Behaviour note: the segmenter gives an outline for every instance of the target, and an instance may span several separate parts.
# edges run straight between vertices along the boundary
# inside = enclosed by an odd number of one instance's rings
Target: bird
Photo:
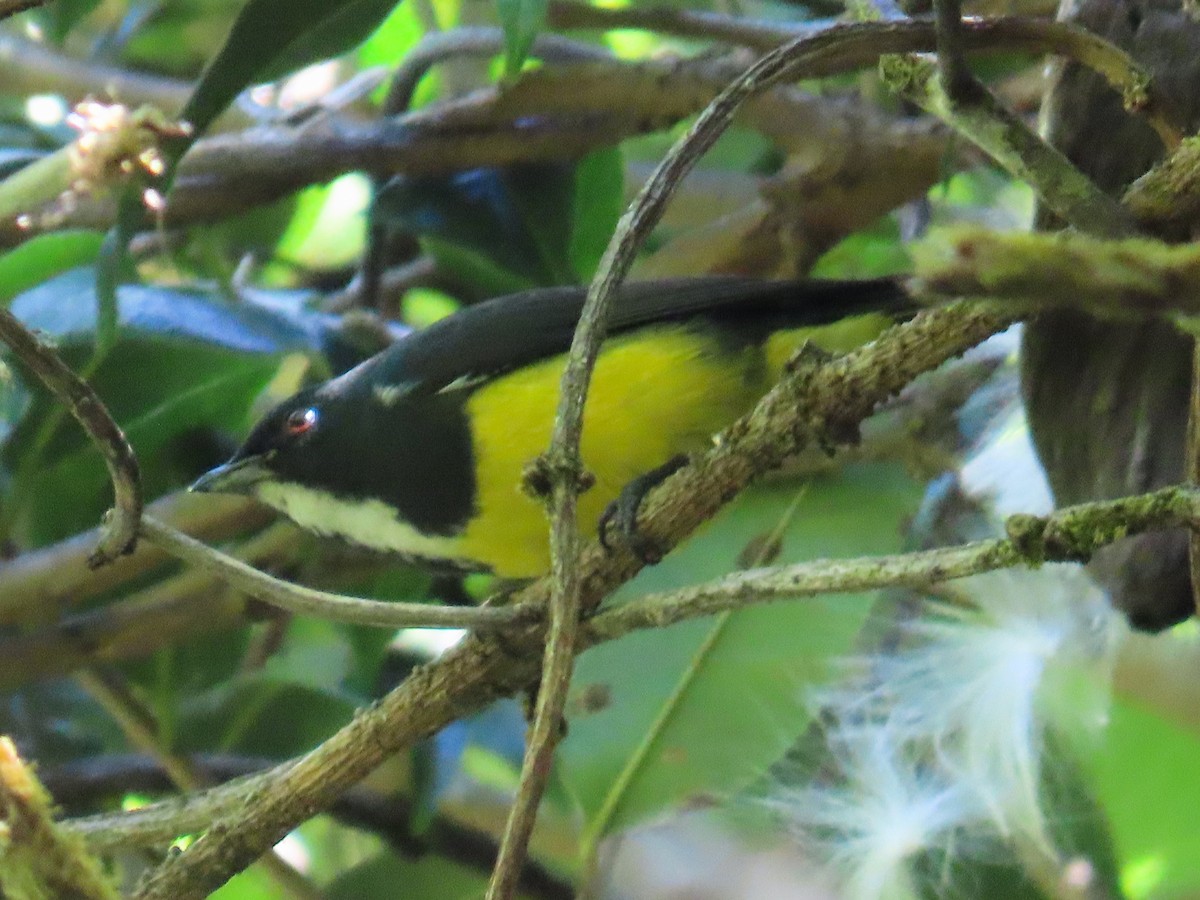
[[[191,491],[247,494],[280,511],[307,530],[385,552],[440,572],[485,572],[514,581],[536,578],[549,570],[548,521],[543,504],[521,489],[523,468],[549,446],[565,358],[587,294],[583,287],[538,288],[469,306],[403,338],[339,377],[303,389],[274,407],[256,424],[230,460],[198,478]],[[585,406],[580,452],[594,485],[578,499],[581,534],[596,537],[601,519],[629,485],[670,469],[670,461],[711,445],[712,437],[747,411],[777,380],[789,358],[807,341],[828,352],[844,352],[871,340],[912,306],[899,279],[772,281],[740,276],[700,276],[627,284],[616,293]]]

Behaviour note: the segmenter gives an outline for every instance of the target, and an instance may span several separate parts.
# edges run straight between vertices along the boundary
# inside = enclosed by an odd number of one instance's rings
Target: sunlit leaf
[[[1195,828],[1195,812],[1200,804],[1200,782],[1195,775],[1196,760],[1200,757],[1200,740],[1196,734],[1129,702],[1119,700],[1114,704],[1110,723],[1092,761],[1095,790],[1109,818],[1122,865],[1126,891],[1135,900],[1145,897],[1185,896],[1200,890],[1200,835]]]
[[[572,685],[570,726],[562,757],[564,776],[584,812],[592,841],[686,800],[728,796],[764,773],[810,721],[805,691],[829,676],[832,658],[849,650],[871,604],[869,595],[827,597],[748,608],[735,613],[684,623],[664,630],[636,633],[583,654]],[[919,502],[919,487],[894,465],[853,466],[840,477],[817,479],[797,498],[796,486],[759,490],[743,498],[694,539],[625,589],[624,596],[699,582],[729,571],[743,548],[773,524],[785,519],[796,502],[794,519],[783,534],[782,562],[899,550],[902,523]]]
[[[0,256],[0,304],[5,304],[14,297],[61,273],[91,263],[96,257],[104,240],[100,232],[68,230],[39,235]]]
[[[575,170],[571,237],[569,255],[576,276],[584,283],[591,278],[611,237],[624,206],[624,170],[623,157],[619,149],[607,148],[592,152],[578,163]]]
[[[246,87],[275,79],[304,66],[348,51],[366,39],[386,17],[399,0],[343,0],[337,3],[318,0],[248,0],[220,51],[213,57],[180,116],[201,133]]]
[[[544,26],[549,0],[497,0],[497,10],[504,33],[505,41],[505,72],[511,76],[519,72],[527,57],[537,36]]]

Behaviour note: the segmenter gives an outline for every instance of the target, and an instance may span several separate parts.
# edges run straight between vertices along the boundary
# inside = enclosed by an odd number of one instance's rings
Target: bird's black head
[[[300,392],[276,406],[256,425],[240,448],[228,462],[205,474],[190,487],[194,491],[257,495],[262,484],[272,482],[285,482],[318,486],[326,457],[333,451],[335,424],[340,415],[337,403],[318,396],[318,389],[312,388]]]
[[[411,383],[391,381],[377,357],[337,379],[300,392],[274,408],[255,426],[240,449],[227,463],[207,473],[192,485],[192,491],[248,494],[280,510],[303,526],[322,533],[339,535],[358,543],[404,551],[401,539],[385,540],[378,523],[406,522],[423,535],[456,534],[474,511],[474,479],[471,437],[461,392],[440,393],[414,389]],[[381,507],[389,515],[374,517]]]

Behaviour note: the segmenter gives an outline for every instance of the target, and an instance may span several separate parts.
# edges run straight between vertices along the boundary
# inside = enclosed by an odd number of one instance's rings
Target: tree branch
[[[143,504],[138,463],[133,450],[122,431],[92,388],[70,369],[52,348],[27,329],[7,310],[0,307],[0,337],[12,350],[16,357],[38,377],[46,387],[71,413],[103,456],[113,485],[115,507],[108,515],[97,546],[86,561],[90,567],[98,567],[134,549]]]
[[[1094,314],[1120,317],[1171,314],[1200,315],[1200,247],[1194,244],[1173,245],[1147,238],[1107,241],[1071,232],[996,232],[967,225],[940,231],[909,247],[914,261],[913,293],[931,298],[971,296],[998,302],[1025,314],[1046,308],[1075,308]]]
[[[1039,137],[1023,121],[1001,105],[972,75],[962,62],[943,61],[940,53],[938,63],[914,56],[890,56],[880,64],[885,81],[895,92],[941,119],[981,149],[1014,178],[1030,185],[1044,204],[1066,222],[1084,232],[1109,237],[1127,236],[1134,232],[1133,218],[1117,199],[1103,192],[1061,153]],[[944,15],[957,15],[958,4],[952,0],[942,0],[949,8]],[[947,24],[942,40],[958,35],[957,27]],[[951,83],[962,96],[953,96],[947,86]]]
[[[1096,549],[1118,539],[1114,526],[1127,526],[1130,534],[1189,525],[1200,519],[1200,492],[1190,486],[1164,489],[1150,494],[1064,508],[1046,517],[1017,516],[1010,519],[1007,530],[1011,536],[962,545],[888,556],[814,560],[800,564],[738,572],[708,583],[666,593],[646,595],[631,603],[597,614],[585,627],[588,644],[612,640],[635,630],[666,627],[687,620],[752,605],[840,593],[855,593],[883,588],[927,589],[938,583],[1005,568],[1049,562],[1084,562]]]
[[[274,578],[234,558],[221,553],[149,517],[143,517],[140,531],[146,539],[179,559],[212,572],[232,586],[261,601],[296,614],[315,616],[329,621],[395,629],[407,627],[452,628],[487,630],[528,621],[537,616],[536,610],[525,606],[449,607],[432,604],[369,600],[317,590]]]
[[[88,569],[85,563],[100,535],[99,529],[92,529],[49,546],[26,552],[4,563],[4,576],[0,581],[0,626],[44,621],[48,614],[58,615],[123,585],[135,581],[169,562],[170,556],[145,543],[140,543],[135,551],[100,569]],[[200,499],[193,495],[180,492],[156,500],[148,506],[147,512],[179,529],[213,543],[218,543],[263,527],[274,517],[268,508],[242,497],[214,495]]]
[[[809,34],[828,26],[828,22],[815,24],[751,19],[711,12],[680,9],[663,6],[608,8],[561,0],[550,0],[547,13],[548,27],[562,30],[579,29],[608,30],[618,28],[630,28],[683,37],[708,39],[766,52],[802,34]]]
[[[52,822],[49,797],[32,772],[21,759],[9,737],[0,737],[0,821],[4,827],[4,852],[0,854],[0,890],[8,897],[68,897],[83,900],[117,900],[119,893],[105,877],[98,861],[89,855],[79,840],[64,833]]]
[[[1156,234],[1173,233],[1185,240],[1200,217],[1200,137],[1188,137],[1168,157],[1132,183],[1121,201],[1143,225],[1154,228]]]
[[[446,31],[430,32],[407,54],[393,76],[383,108],[384,115],[395,115],[407,112],[410,108],[413,95],[426,73],[437,64],[456,57],[491,55],[504,52],[505,43],[504,30],[498,27],[463,27]],[[602,47],[544,32],[534,40],[530,50],[530,55],[548,62],[559,63],[611,60],[611,53]]]
[[[224,218],[279,198],[297,189],[359,169],[381,174],[439,172],[519,161],[573,158],[631,135],[663,128],[700,109],[717,92],[712,80],[727,81],[743,70],[741,61],[703,59],[686,62],[548,67],[525,74],[515,85],[478,92],[468,97],[385,122],[361,123],[331,115],[301,128],[271,126],[199,140],[184,158],[165,214],[168,225]],[[1163,134],[1176,140],[1179,134],[1148,76],[1124,52],[1085,30],[1063,23],[1007,18],[964,23],[962,42],[968,52],[1044,52],[1062,54],[1097,71]],[[837,26],[810,38],[825,48],[813,53],[805,65],[810,77],[824,77],[874,65],[883,54],[930,52],[935,44],[933,23],[910,21]],[[847,115],[827,102],[793,93],[791,102],[802,104],[797,134],[829,127],[818,112],[838,123]],[[63,219],[63,226],[108,227],[114,215],[111,204],[93,200]],[[14,245],[29,236],[10,222],[0,221],[0,247]],[[776,111],[763,116],[774,139],[783,119]]]
[[[497,837],[471,820],[457,818],[453,809],[439,810],[420,834],[414,834],[413,823],[418,810],[409,796],[356,786],[343,795],[328,812],[341,824],[367,831],[385,840],[398,853],[408,859],[434,854],[484,872],[492,869],[497,849]],[[215,806],[207,804],[216,790],[176,798],[162,804],[161,810],[172,809],[175,816],[140,816],[140,809],[62,820],[57,827],[65,834],[81,837],[93,852],[101,853],[169,845],[181,834],[203,829],[214,818]],[[59,808],[80,809],[133,792],[153,794],[171,790],[172,784],[159,761],[151,756],[128,754],[89,758],[39,770],[39,776]],[[252,791],[253,777],[277,764],[274,760],[228,754],[197,753],[186,756],[187,763],[209,783],[218,784],[242,777],[241,788]],[[529,859],[519,882],[522,893],[544,900],[568,900],[574,895],[568,880]]]

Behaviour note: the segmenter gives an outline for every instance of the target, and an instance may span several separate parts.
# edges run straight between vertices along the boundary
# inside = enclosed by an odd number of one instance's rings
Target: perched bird
[[[306,529],[442,568],[489,572],[510,579],[534,578],[548,570],[548,521],[542,505],[521,490],[523,467],[548,447],[565,356],[584,301],[584,288],[566,287],[529,291],[469,307],[403,339],[340,377],[301,391],[266,414],[230,461],[199,478],[191,490],[246,493],[285,513]],[[910,302],[897,281],[770,281],[713,277],[631,284],[617,296],[588,397],[581,446],[582,460],[596,482],[579,500],[580,528],[594,536],[600,516],[626,485],[683,453],[700,449],[767,391],[792,353],[808,340],[829,351],[844,351],[874,338]]]

